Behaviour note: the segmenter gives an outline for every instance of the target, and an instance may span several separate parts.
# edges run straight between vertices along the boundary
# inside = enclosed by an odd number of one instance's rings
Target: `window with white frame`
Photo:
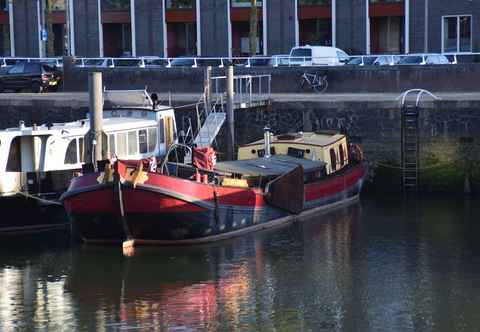
[[[152,153],[155,151],[157,143],[157,128],[150,127],[138,130],[123,132],[112,133],[108,135],[108,151],[111,156],[116,155],[120,157],[133,156],[140,154]]]
[[[453,53],[468,52],[472,52],[472,15],[458,15],[456,16],[442,16],[442,52]]]

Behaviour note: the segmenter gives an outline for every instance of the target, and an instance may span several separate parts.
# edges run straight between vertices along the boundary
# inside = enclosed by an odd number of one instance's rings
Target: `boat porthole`
[[[252,154],[256,154],[256,150],[254,149],[252,149],[251,152]]]
[[[306,149],[305,153],[306,152],[308,154],[311,152],[310,149]]]

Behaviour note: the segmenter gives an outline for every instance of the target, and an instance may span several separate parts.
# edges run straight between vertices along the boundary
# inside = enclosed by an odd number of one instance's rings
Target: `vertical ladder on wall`
[[[420,147],[419,136],[419,120],[420,102],[423,95],[429,95],[432,99],[437,100],[441,99],[425,89],[412,89],[406,91],[396,98],[401,101],[401,109],[402,113],[401,120],[401,160],[402,182],[402,188],[404,192],[417,192],[419,184],[419,151]],[[416,93],[415,103],[409,105],[407,102],[407,98],[410,93]]]
[[[402,109],[402,121],[401,125],[402,129],[402,147],[401,149],[402,183],[404,191],[412,191],[416,192],[418,188],[419,151],[419,108],[416,106],[407,106]]]

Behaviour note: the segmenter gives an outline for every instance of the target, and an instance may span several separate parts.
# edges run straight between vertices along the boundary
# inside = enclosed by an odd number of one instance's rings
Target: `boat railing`
[[[181,148],[185,149],[188,152],[183,155],[187,154],[192,155],[192,148],[189,146],[185,144],[181,143],[174,143],[172,144],[171,144],[160,166],[160,172],[161,174],[170,175],[169,172],[168,167],[166,167],[170,159],[170,155],[174,152],[176,157],[177,163],[180,159],[178,153],[178,149]]]

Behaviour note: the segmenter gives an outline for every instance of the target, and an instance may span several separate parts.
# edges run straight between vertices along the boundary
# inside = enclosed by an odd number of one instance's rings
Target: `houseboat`
[[[349,203],[357,200],[368,170],[357,145],[349,145],[345,135],[334,132],[288,134],[273,136],[267,128],[263,139],[240,147],[238,151],[238,160],[215,163],[215,152],[210,148],[192,149],[192,164],[170,162],[169,156],[176,146],[172,145],[167,156],[154,172],[143,162],[116,161],[108,171],[87,174],[74,178],[62,200],[78,236],[86,242],[97,243],[124,242],[124,247],[140,244],[161,245],[195,244],[223,239],[291,222],[321,210]]]
[[[86,159],[85,136],[91,128],[88,118],[79,121],[28,126],[21,122],[18,127],[0,131],[0,210],[4,216],[0,220],[0,234],[13,234],[42,231],[66,226],[68,221],[63,207],[59,200],[61,194],[67,189],[74,174],[82,170]],[[141,159],[164,156],[168,146],[177,141],[174,112],[171,107],[157,105],[145,91],[104,91],[104,108],[103,127],[105,147],[112,156],[124,159]]]

